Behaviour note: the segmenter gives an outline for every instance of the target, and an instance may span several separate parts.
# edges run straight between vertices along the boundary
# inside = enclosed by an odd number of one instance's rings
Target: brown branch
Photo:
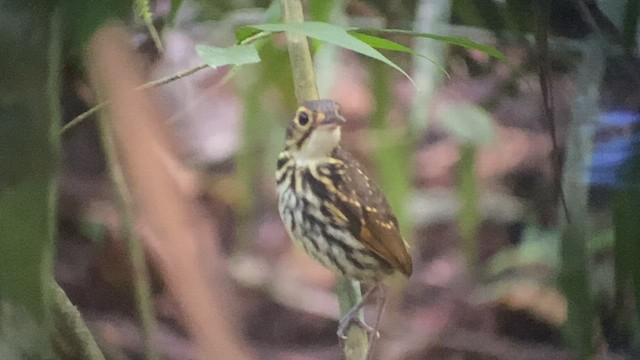
[[[145,246],[152,254],[182,314],[182,321],[200,348],[199,359],[251,359],[247,349],[240,339],[235,329],[223,289],[218,282],[212,282],[201,266],[204,252],[200,247],[199,239],[214,237],[207,223],[193,205],[194,199],[187,198],[181,191],[164,158],[169,141],[156,106],[147,94],[136,89],[142,78],[133,65],[139,60],[127,45],[129,36],[120,27],[110,26],[98,31],[92,41],[88,63],[92,65],[91,72],[93,83],[103,89],[110,100],[110,124],[114,131],[128,181],[139,216],[143,218],[151,235],[142,237]],[[207,260],[220,263],[221,259],[214,249],[207,249]]]

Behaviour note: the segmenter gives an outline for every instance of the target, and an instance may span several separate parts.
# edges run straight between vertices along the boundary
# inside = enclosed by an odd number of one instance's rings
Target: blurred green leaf
[[[451,36],[446,36],[427,33],[423,33],[404,30],[392,29],[376,29],[355,28],[351,29],[347,29],[351,32],[370,33],[388,33],[399,34],[430,39],[465,48],[482,52],[503,62],[508,62],[507,57],[502,52],[491,46],[484,44],[478,43],[465,37]]]
[[[48,7],[34,7],[31,3],[0,0],[0,19],[7,30],[0,39],[0,48],[4,49],[0,61],[0,311],[0,359],[46,358],[35,355],[49,348],[48,334],[52,328],[50,319],[48,286],[53,278],[54,238],[56,226],[55,201],[57,181],[54,175],[58,166],[59,139],[56,131],[59,126],[60,77],[62,72],[62,18],[60,12]],[[6,352],[19,351],[17,357],[5,357]]]
[[[238,45],[225,48],[221,48],[204,45],[197,45],[196,48],[197,53],[206,64],[214,68],[226,65],[242,65],[256,63],[260,62],[260,58],[254,44],[248,44],[246,45]]]
[[[260,33],[264,33],[261,30],[249,27],[239,27],[235,30],[235,34],[236,44],[240,44],[244,41],[253,36]]]
[[[65,32],[69,46],[66,50],[68,55],[74,58],[80,58],[83,54],[84,48],[95,31],[103,24],[108,21],[115,19],[123,19],[129,15],[131,11],[132,4],[131,0],[113,0],[109,1],[97,0],[65,0],[59,2],[64,10]]]
[[[453,14],[465,25],[470,26],[483,27],[496,32],[504,31],[504,18],[500,7],[492,0],[453,0],[452,6]]]
[[[515,247],[511,247],[501,251],[491,258],[486,275],[492,276],[496,276],[502,273],[512,272],[515,269],[521,267],[542,266],[554,269],[558,266],[560,262],[558,251],[561,236],[560,231],[544,229],[533,226],[527,226],[523,234],[521,243]]]
[[[447,71],[442,66],[431,59],[416,52],[412,49],[408,47],[393,41],[383,38],[371,35],[354,32],[349,32],[349,34],[371,46],[378,49],[382,49],[406,53],[425,59],[433,64],[441,70],[444,73],[448,75]]]
[[[91,242],[96,243],[103,243],[109,233],[109,229],[105,223],[89,217],[81,219],[79,226],[79,233],[84,236],[88,238]]]
[[[175,24],[176,18],[184,2],[184,0],[171,0],[171,9],[168,15],[167,16],[167,21],[169,25],[171,25]]]
[[[249,27],[273,33],[287,31],[296,32],[315,39],[339,46],[378,60],[392,67],[400,72],[413,82],[410,76],[396,64],[369,45],[351,35],[343,28],[332,24],[316,22],[306,22],[299,24],[267,24],[253,25]]]
[[[460,159],[456,167],[456,176],[457,194],[460,200],[461,206],[458,215],[458,227],[461,240],[461,249],[466,259],[471,273],[477,276],[479,261],[478,246],[476,234],[481,221],[478,206],[478,187],[475,173],[477,152],[477,146],[470,144],[465,144],[461,146],[460,154]]]
[[[0,300],[0,359],[49,359],[53,358],[50,349],[48,349],[46,341],[48,335],[45,329],[41,328],[35,318],[27,310],[25,306]]]
[[[150,0],[134,0],[134,4],[137,12],[142,20],[147,24],[151,24],[153,20],[153,18],[152,20],[153,15],[150,8],[149,1]]]
[[[309,14],[314,21],[318,21],[327,22],[331,20],[330,18],[331,12],[333,8],[336,1],[334,0],[311,0],[309,3]]]
[[[478,106],[470,103],[455,104],[451,103],[438,112],[438,116],[442,122],[455,138],[462,142],[478,145],[485,145],[493,141],[495,137],[495,131],[492,119],[489,114]]]
[[[266,22],[269,23],[278,23],[282,21],[282,16],[281,5],[280,0],[273,0],[268,8],[266,9],[265,14]]]

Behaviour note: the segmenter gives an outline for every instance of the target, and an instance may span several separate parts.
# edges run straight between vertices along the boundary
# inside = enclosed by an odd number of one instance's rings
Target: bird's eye
[[[300,112],[298,116],[298,122],[301,126],[305,126],[309,121],[309,115],[305,112]]]

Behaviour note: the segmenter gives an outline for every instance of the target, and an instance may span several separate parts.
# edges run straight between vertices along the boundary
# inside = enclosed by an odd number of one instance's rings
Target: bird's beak
[[[336,113],[332,114],[329,114],[320,122],[320,126],[325,127],[335,127],[343,125],[346,121],[345,118],[340,115]]]

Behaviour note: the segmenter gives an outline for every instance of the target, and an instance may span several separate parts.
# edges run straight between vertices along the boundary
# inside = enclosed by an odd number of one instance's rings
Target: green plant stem
[[[151,12],[148,0],[135,0],[135,4],[139,13],[139,15],[145,24],[154,43],[160,55],[164,54],[164,48],[159,34],[153,23],[153,16]]]
[[[286,33],[287,43],[294,81],[296,97],[299,102],[319,98],[312,61],[307,38],[303,35],[292,33]],[[366,357],[368,348],[368,341],[366,332],[358,326],[351,326],[347,332],[347,338],[344,344],[344,352],[347,360],[361,360]],[[342,277],[337,280],[336,291],[339,300],[342,317],[350,309],[362,301],[361,289],[357,282]],[[305,21],[300,0],[281,0],[284,23],[301,23]],[[365,318],[361,310],[358,315],[361,319]]]
[[[319,94],[317,88],[312,60],[307,38],[304,35],[292,32],[287,32],[286,35],[289,54],[294,80],[296,97],[300,103],[307,100],[319,99]],[[301,1],[297,0],[281,0],[281,5],[284,22],[288,24],[296,24],[304,22],[304,16]]]
[[[461,248],[466,259],[469,268],[470,274],[477,274],[480,269],[479,263],[478,248],[476,237],[477,233],[477,229],[480,222],[480,217],[478,209],[478,192],[475,171],[475,166],[477,151],[476,145],[466,144],[460,146],[461,156],[456,168],[457,182],[457,191],[460,201],[460,208],[458,218],[458,226],[462,244]]]
[[[138,310],[140,318],[146,359],[155,360],[160,358],[153,342],[153,335],[156,331],[157,326],[154,313],[149,282],[148,270],[146,266],[144,252],[139,238],[134,230],[132,208],[132,199],[121,167],[117,159],[115,141],[110,127],[105,117],[99,120],[104,152],[115,189],[124,232],[127,239],[129,254],[133,271],[135,295]]]
[[[345,277],[339,277],[336,282],[335,287],[335,291],[338,296],[338,300],[340,309],[341,316],[344,316],[349,310],[362,301],[362,297],[360,285],[358,281],[351,280]],[[366,359],[369,345],[367,333],[358,326],[351,326],[346,334],[347,338],[344,343],[343,351],[347,360],[359,360]],[[363,321],[364,316],[361,310],[357,316]]]
[[[588,210],[588,186],[582,179],[585,154],[591,154],[593,145],[591,140],[581,129],[582,124],[597,124],[599,94],[598,89],[604,72],[606,43],[594,36],[584,42],[581,63],[577,66],[576,93],[572,110],[573,119],[569,132],[565,157],[562,185],[565,192],[567,208],[571,218],[571,223],[564,216],[564,211],[560,212],[563,228],[563,234],[560,246],[561,268],[558,277],[559,285],[567,299],[568,307],[568,318],[565,326],[567,341],[576,354],[576,359],[591,359],[595,351],[594,337],[599,333],[595,302],[591,290],[588,264],[589,260],[586,245],[592,233],[592,224]]]
[[[60,286],[51,277],[48,292],[48,303],[54,326],[57,332],[70,347],[79,358],[90,360],[101,360],[105,359],[96,342],[77,309],[70,301]],[[57,164],[59,164],[59,152],[61,144],[59,135],[62,111],[60,99],[62,56],[62,18],[61,11],[57,10],[52,14],[51,29],[51,37],[48,56],[48,70],[49,70],[47,87],[49,110],[51,121],[49,133],[49,139]],[[47,217],[48,225],[48,244],[53,249],[57,235],[57,225],[59,177],[54,175],[49,183],[48,212]],[[47,269],[50,274],[53,267],[53,256],[43,258]]]
[[[50,291],[52,295],[52,315],[57,332],[62,336],[64,340],[74,352],[79,359],[90,360],[104,360],[105,358],[88,328],[87,327],[79,311],[70,301],[61,287],[52,280]]]
[[[101,360],[105,359],[96,342],[77,309],[70,301],[64,292],[51,276],[50,284],[47,289],[47,304],[56,331],[70,347],[79,358],[90,360]],[[62,111],[60,99],[62,56],[62,15],[59,9],[53,12],[51,19],[51,36],[48,54],[48,72],[47,89],[50,120],[49,138],[56,165],[59,164],[59,153],[61,144],[59,135]],[[47,223],[48,221],[48,247],[53,248],[56,240],[57,232],[59,176],[52,176],[49,183]],[[48,278],[52,272],[53,266],[53,256],[43,257],[43,262],[46,264]],[[58,165],[54,170],[58,171]]]

